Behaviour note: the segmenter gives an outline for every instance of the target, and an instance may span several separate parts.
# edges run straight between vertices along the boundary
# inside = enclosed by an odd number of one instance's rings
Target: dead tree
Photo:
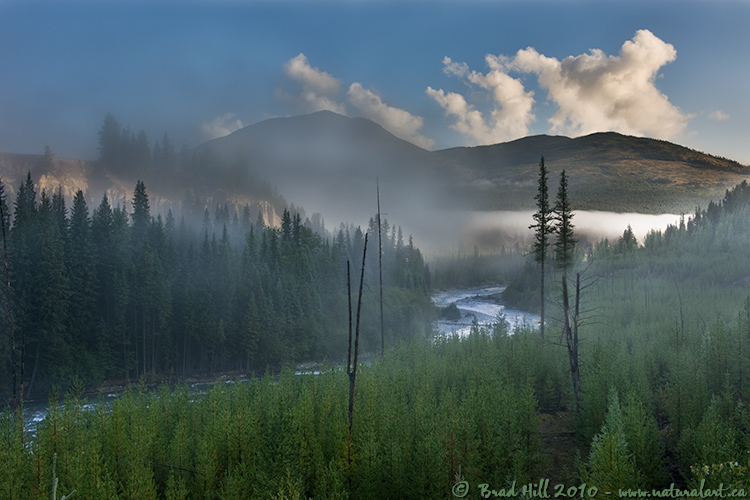
[[[379,182],[376,181],[377,201],[377,217],[378,233],[379,255],[379,281],[380,303],[381,343],[381,356],[384,356],[384,321],[383,298],[383,282],[382,259],[382,242],[381,219],[381,215],[379,191]]]
[[[347,260],[347,282],[349,313],[349,341],[347,365],[347,372],[349,379],[348,434],[348,457],[349,479],[349,488],[351,492],[351,473],[352,459],[353,437],[354,393],[358,360],[358,347],[360,328],[360,317],[362,301],[366,255],[368,238],[366,233],[363,252],[361,274],[358,299],[356,319],[356,327],[354,345],[354,357],[352,365],[352,319],[351,296],[350,267]]]
[[[571,319],[567,280],[567,274],[563,274],[562,280],[563,320],[563,333],[568,351],[571,376],[576,404],[577,413],[581,411],[580,387],[580,372],[578,352],[578,336],[580,304],[580,272],[576,272],[576,283],[574,313]]]

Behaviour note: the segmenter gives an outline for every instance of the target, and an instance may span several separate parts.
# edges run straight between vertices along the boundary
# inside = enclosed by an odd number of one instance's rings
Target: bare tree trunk
[[[567,346],[569,357],[570,370],[576,404],[576,411],[581,412],[580,391],[580,376],[578,354],[578,319],[580,292],[580,273],[577,273],[576,286],[576,301],[573,322],[573,328],[571,327],[569,297],[568,297],[567,274],[563,274],[562,281],[563,305],[563,331]]]
[[[351,476],[353,437],[353,413],[354,393],[358,360],[358,346],[360,327],[360,320],[365,267],[365,263],[368,239],[365,233],[364,249],[363,252],[361,274],[358,299],[356,321],[356,328],[354,346],[354,354],[353,365],[351,362],[351,344],[352,328],[351,305],[351,290],[350,281],[349,264],[347,261],[347,284],[349,300],[349,353],[347,366],[347,370],[350,384],[349,388],[348,425],[348,460],[349,476],[348,478],[350,494],[351,492]]]
[[[383,284],[382,261],[382,246],[381,223],[381,215],[379,193],[379,183],[377,183],[377,207],[378,211],[377,216],[378,232],[379,254],[379,274],[380,296],[380,312],[381,334],[381,356],[384,356],[384,323],[383,300]]]
[[[540,308],[540,340],[541,344],[545,344],[545,334],[544,330],[545,326],[545,295],[544,291],[545,275],[545,265],[543,260],[541,263],[541,279],[540,283],[541,287]],[[565,280],[565,278],[562,279]]]

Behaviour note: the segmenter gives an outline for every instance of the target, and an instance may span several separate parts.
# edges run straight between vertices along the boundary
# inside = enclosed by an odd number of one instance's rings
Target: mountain
[[[349,118],[326,110],[306,115],[271,119],[246,127],[226,136],[204,143],[195,149],[198,154],[217,155],[230,162],[242,162],[275,185],[287,200],[310,211],[323,213],[329,220],[365,223],[376,211],[376,183],[380,184],[381,192],[392,208],[395,204],[411,212],[423,210],[425,205],[431,205],[439,188],[435,173],[434,154],[394,136],[372,121],[361,118]]]
[[[354,211],[374,194],[375,177],[401,200],[412,197],[447,207],[475,210],[531,210],[534,206],[539,158],[543,155],[550,174],[550,192],[555,193],[559,172],[565,168],[569,178],[571,200],[576,209],[647,213],[670,213],[689,212],[723,196],[724,192],[750,175],[750,168],[734,161],[705,154],[669,142],[610,133],[599,133],[577,138],[540,135],[489,146],[460,147],[430,152],[397,138],[373,122],[362,118],[348,118],[326,110],[308,115],[267,120],[198,146],[198,150],[209,150],[226,158],[243,158],[262,175],[274,183],[287,198],[330,212]]]
[[[727,190],[750,176],[750,168],[734,161],[701,153],[669,142],[629,136],[610,132],[594,134],[573,139],[565,137],[540,135],[489,146],[453,148],[435,153],[461,171],[464,179],[460,184],[460,198],[471,203],[475,208],[500,210],[519,209],[533,209],[533,199],[536,189],[539,158],[543,155],[550,174],[550,187],[556,187],[559,172],[565,169],[569,179],[569,195],[575,209],[646,213],[669,213],[692,212],[696,206],[705,206],[710,201],[722,198]]]
[[[187,203],[189,213],[200,220],[206,206],[212,213],[217,204],[228,202],[237,206],[249,205],[269,221],[278,222],[278,214],[287,202],[324,216],[329,229],[343,222],[366,225],[377,209],[376,191],[379,186],[381,206],[388,219],[416,237],[418,242],[455,241],[457,232],[485,228],[502,216],[514,224],[517,232],[525,229],[528,223],[493,211],[530,211],[534,208],[539,158],[543,155],[548,168],[551,198],[555,196],[560,171],[566,169],[569,181],[569,197],[574,209],[645,213],[692,213],[696,207],[723,198],[725,191],[750,176],[750,169],[734,161],[701,153],[672,143],[611,133],[599,133],[577,138],[540,135],[494,145],[429,151],[400,139],[370,120],[323,111],[307,115],[270,119],[207,142],[186,153],[176,170],[139,169],[126,165],[118,170],[107,169],[99,163],[55,158],[50,162],[40,155],[0,154],[0,173],[11,194],[28,170],[43,189],[55,189],[61,184],[69,196],[77,189],[89,190],[92,207],[97,205],[104,191],[116,202],[129,202],[136,179],[145,179],[154,211]]]

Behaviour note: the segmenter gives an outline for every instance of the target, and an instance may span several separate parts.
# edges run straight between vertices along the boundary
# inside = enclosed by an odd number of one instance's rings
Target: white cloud
[[[348,89],[347,96],[349,103],[361,111],[364,116],[379,124],[394,135],[426,149],[432,148],[435,141],[419,132],[423,125],[423,118],[415,116],[404,110],[387,105],[382,101],[381,97],[369,90],[363,88],[361,83],[355,82]]]
[[[708,115],[709,118],[716,121],[725,121],[730,119],[730,116],[726,113],[721,110],[716,110]]]
[[[451,127],[465,136],[474,144],[488,144],[512,140],[528,135],[529,125],[535,118],[532,109],[534,101],[533,92],[527,92],[520,80],[510,77],[507,73],[507,60],[503,56],[488,56],[486,60],[490,70],[486,75],[472,70],[470,73],[467,63],[457,63],[446,57],[443,61],[445,74],[462,78],[488,92],[494,105],[487,119],[481,111],[468,103],[462,95],[428,87],[427,94],[439,103],[448,115],[453,115],[457,120]]]
[[[342,103],[336,102],[335,97],[339,92],[341,82],[328,73],[311,66],[306,56],[302,53],[290,60],[284,65],[287,76],[302,83],[303,89],[300,95],[300,99],[308,111],[314,112],[323,110],[327,110],[346,115],[346,106]]]
[[[622,45],[619,55],[609,56],[599,49],[592,49],[586,54],[566,57],[562,61],[541,54],[531,47],[519,51],[514,57],[487,55],[485,59],[490,71],[485,74],[470,70],[465,63],[455,63],[446,57],[443,61],[445,73],[462,79],[490,93],[494,106],[487,120],[479,110],[468,104],[462,95],[428,89],[427,93],[445,109],[446,114],[455,116],[458,120],[452,127],[477,143],[497,142],[517,138],[528,134],[528,126],[534,119],[533,109],[534,93],[525,91],[522,80],[511,77],[509,73],[536,74],[540,88],[547,91],[548,99],[557,105],[558,110],[550,119],[550,132],[574,136],[610,130],[633,135],[645,135],[667,139],[678,138],[683,134],[692,116],[683,113],[654,85],[660,68],[676,59],[676,49],[647,30],[639,30],[633,38]],[[726,115],[715,113],[713,118],[720,119]]]
[[[212,139],[225,136],[245,126],[241,120],[234,118],[237,116],[233,113],[225,113],[202,125],[202,131],[207,138]]]
[[[461,63],[453,62],[450,57],[446,56],[443,60],[444,67],[443,70],[444,73],[451,76],[464,77],[469,71],[468,65],[465,63]]]
[[[618,56],[607,56],[601,50],[593,49],[587,54],[567,57],[561,61],[541,55],[533,47],[519,51],[509,65],[519,71],[537,74],[540,86],[548,91],[548,97],[558,105],[558,112],[550,119],[551,132],[572,135],[581,135],[604,130],[611,130],[634,135],[646,135],[667,139],[677,138],[683,133],[691,116],[684,114],[668,100],[667,96],[657,89],[655,82],[660,68],[676,59],[676,51],[671,44],[666,43],[647,30],[639,30],[631,40],[624,42]]]

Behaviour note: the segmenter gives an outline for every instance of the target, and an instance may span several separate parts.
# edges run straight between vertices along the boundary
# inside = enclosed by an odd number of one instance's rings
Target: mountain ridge
[[[297,198],[304,195],[287,182],[287,176],[301,176],[313,187],[326,193],[323,199],[336,195],[325,187],[331,179],[339,184],[377,177],[387,183],[409,182],[417,186],[430,185],[433,200],[457,208],[477,210],[532,210],[539,159],[543,156],[550,172],[550,185],[557,183],[554,177],[564,168],[569,176],[571,200],[575,209],[649,213],[670,213],[687,212],[723,196],[724,192],[750,175],[750,168],[735,161],[699,152],[671,142],[610,132],[601,132],[574,138],[541,134],[497,144],[429,151],[398,138],[368,119],[344,117],[328,110],[295,117],[271,119],[239,130],[229,135],[203,144],[196,149],[213,149],[223,155],[254,154],[261,160],[263,173],[287,196]],[[311,178],[311,174],[331,177],[326,180]],[[402,196],[408,196],[408,192],[391,185]],[[356,132],[366,128],[366,134]]]
[[[429,151],[399,138],[371,120],[323,111],[309,114],[268,119],[201,144],[192,150],[193,156],[221,157],[234,168],[267,180],[289,201],[308,210],[348,220],[372,216],[376,180],[393,211],[421,213],[436,207],[472,210],[533,210],[539,160],[543,155],[549,171],[552,192],[559,172],[565,168],[569,179],[569,193],[574,209],[645,213],[687,213],[723,196],[725,191],[750,176],[750,167],[728,159],[703,153],[671,142],[623,135],[615,132],[601,132],[575,138],[540,134],[498,144],[451,148]],[[96,161],[55,159],[58,169],[39,169],[40,155],[18,155],[0,152],[0,169],[11,194],[22,170],[32,171],[43,188],[61,184],[68,190],[98,184],[122,197],[130,179],[108,172]],[[226,186],[212,185],[211,171],[201,174],[201,190],[209,201],[220,190],[219,198],[231,198],[226,189],[241,190],[242,185]],[[160,196],[165,199],[180,193],[164,193]]]

